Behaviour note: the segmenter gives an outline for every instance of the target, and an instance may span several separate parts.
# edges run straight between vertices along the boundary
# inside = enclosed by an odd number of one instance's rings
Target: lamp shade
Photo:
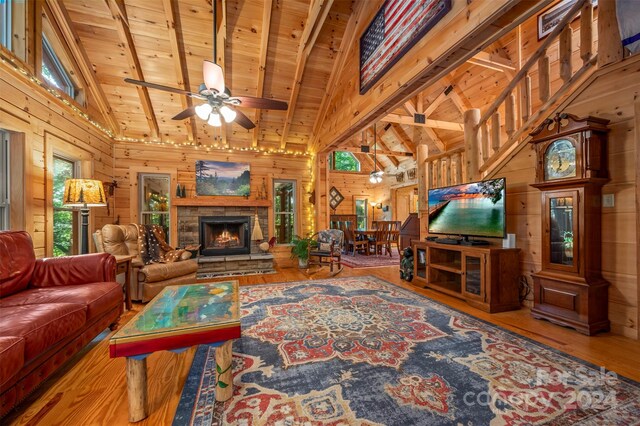
[[[106,206],[106,199],[103,187],[102,182],[98,180],[88,179],[67,179],[65,182],[63,202],[64,205],[70,207],[93,207]]]

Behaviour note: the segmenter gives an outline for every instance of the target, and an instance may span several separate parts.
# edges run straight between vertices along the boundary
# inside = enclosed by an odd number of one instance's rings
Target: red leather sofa
[[[111,255],[104,253],[36,260],[31,239],[28,233],[21,231],[0,231],[0,418],[4,415],[60,366],[105,329],[114,326],[123,310],[123,289],[115,280],[115,259]]]

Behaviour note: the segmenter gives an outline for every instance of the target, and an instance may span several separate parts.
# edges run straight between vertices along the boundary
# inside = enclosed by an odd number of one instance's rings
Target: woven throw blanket
[[[163,228],[158,225],[138,225],[138,234],[140,251],[140,255],[144,264],[159,263],[165,263],[174,262],[180,259],[185,250],[176,250],[166,243],[166,239]]]

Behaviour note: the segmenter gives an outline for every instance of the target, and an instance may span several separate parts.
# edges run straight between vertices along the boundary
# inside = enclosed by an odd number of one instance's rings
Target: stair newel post
[[[481,123],[481,134],[482,150],[481,148],[482,154],[482,159],[484,163],[489,157],[489,149],[490,144],[489,135],[489,129],[486,121]]]
[[[584,64],[588,63],[592,56],[593,44],[593,7],[590,1],[585,3],[581,10],[580,21],[580,55]]]
[[[539,97],[540,101],[545,102],[549,99],[550,93],[550,61],[548,56],[546,52],[538,59],[538,67],[539,89]]]
[[[528,75],[526,75],[523,80],[523,84],[521,92],[522,94],[522,101],[521,105],[522,117],[523,122],[526,122],[531,115],[532,108],[531,89],[531,77]]]
[[[516,129],[516,117],[515,106],[516,102],[514,93],[510,93],[505,102],[505,130],[509,138],[511,138]]]
[[[500,133],[501,119],[500,112],[496,111],[492,116],[491,121],[492,119],[491,126],[491,148],[494,154],[499,151],[500,145],[500,138],[501,134]]]
[[[598,4],[599,9],[598,16],[598,55],[597,62],[599,68],[611,63],[620,62],[623,58],[622,44],[618,27],[615,1],[603,1]]]
[[[560,72],[560,76],[563,82],[567,82],[571,78],[572,74],[572,50],[571,46],[572,42],[572,30],[570,25],[566,25],[566,26],[561,33],[559,39],[559,50]]]
[[[464,112],[463,118],[464,126],[464,134],[466,158],[466,179],[470,181],[480,180],[479,163],[479,151],[481,142],[480,137],[480,121],[481,113],[479,109],[475,108]]]

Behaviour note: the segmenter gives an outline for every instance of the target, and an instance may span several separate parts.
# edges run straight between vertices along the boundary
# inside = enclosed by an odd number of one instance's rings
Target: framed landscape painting
[[[246,197],[250,195],[250,165],[246,163],[222,162],[200,160],[196,162],[195,170],[196,174],[196,194],[202,196],[220,195],[231,196],[244,196]]]

